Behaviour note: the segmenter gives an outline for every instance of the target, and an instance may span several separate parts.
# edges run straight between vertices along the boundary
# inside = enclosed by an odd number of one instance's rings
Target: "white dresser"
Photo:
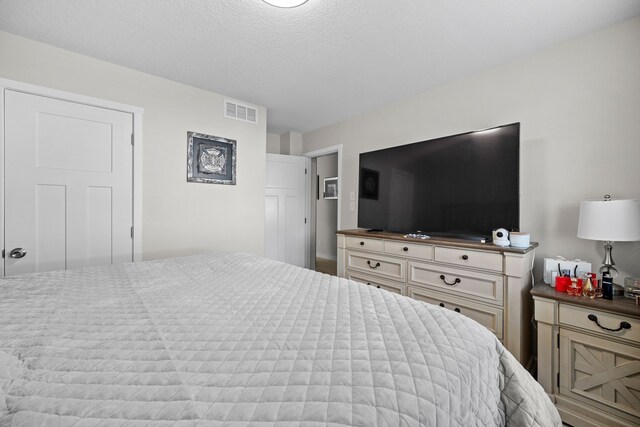
[[[477,321],[493,332],[522,364],[527,366],[531,359],[531,333],[532,301],[529,292],[532,286],[531,271],[536,243],[526,249],[504,248],[488,243],[480,243],[457,240],[434,239],[422,240],[407,238],[400,234],[376,232],[371,233],[364,230],[338,231],[338,276],[345,277],[456,311]]]
[[[564,422],[576,426],[605,427],[640,426],[640,308],[630,299],[618,296],[612,301],[597,299],[592,300],[557,292],[547,284],[537,284],[531,292],[535,301],[535,315],[538,331],[538,380],[557,407]]]

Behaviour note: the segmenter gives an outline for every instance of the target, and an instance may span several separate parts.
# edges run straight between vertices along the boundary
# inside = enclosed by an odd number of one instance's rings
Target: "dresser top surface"
[[[531,291],[531,296],[551,299],[584,307],[589,307],[594,309],[630,315],[640,317],[640,306],[636,305],[634,299],[629,298],[622,296],[615,296],[613,300],[607,300],[600,298],[591,299],[582,297],[571,296],[565,292],[558,292],[552,287],[544,283],[537,283]]]
[[[337,230],[337,234],[348,236],[364,238],[375,238],[401,241],[409,243],[413,243],[429,245],[438,245],[492,251],[506,253],[504,252],[523,254],[532,251],[538,246],[538,242],[532,242],[528,248],[505,247],[497,246],[490,242],[484,243],[461,239],[434,237],[424,239],[405,237],[405,235],[400,233],[394,233],[379,231],[368,231],[364,229]]]

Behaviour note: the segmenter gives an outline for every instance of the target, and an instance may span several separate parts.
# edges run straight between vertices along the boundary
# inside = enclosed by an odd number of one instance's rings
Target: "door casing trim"
[[[337,218],[337,230],[341,230],[342,198],[342,180],[343,172],[342,168],[343,148],[343,144],[339,144],[303,153],[300,155],[311,159],[331,154],[337,154],[338,172],[338,181]],[[311,226],[317,226],[313,224],[308,220],[306,230],[306,251],[307,265],[311,267]],[[311,178],[309,173],[307,176],[307,201],[306,206],[307,214],[307,218],[311,218],[310,210],[315,206],[315,200],[311,198],[314,197],[311,193]],[[309,171],[310,173],[310,167],[308,167]]]

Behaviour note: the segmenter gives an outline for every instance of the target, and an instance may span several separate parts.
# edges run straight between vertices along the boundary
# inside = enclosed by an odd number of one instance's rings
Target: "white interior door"
[[[297,156],[267,154],[265,201],[265,257],[306,268],[306,186],[306,178],[305,174],[308,158]]]
[[[129,113],[8,90],[5,93],[5,224],[5,275],[132,261],[133,252],[132,228],[132,136],[133,116]],[[22,248],[25,254],[22,258],[18,248]]]

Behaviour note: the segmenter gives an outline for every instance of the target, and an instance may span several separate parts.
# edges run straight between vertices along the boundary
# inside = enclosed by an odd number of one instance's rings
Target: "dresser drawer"
[[[382,252],[384,251],[384,245],[383,240],[379,239],[364,238],[354,237],[346,237],[346,247],[350,249],[355,249],[371,251]]]
[[[415,299],[440,306],[460,313],[476,321],[494,333],[499,339],[503,339],[503,310],[499,308],[481,304],[466,300],[412,286],[407,286],[407,295]]]
[[[384,252],[391,255],[397,255],[420,259],[423,260],[433,260],[433,246],[429,245],[398,242],[386,241],[384,243]]]
[[[504,285],[504,279],[502,275],[493,274],[470,271],[441,266],[436,264],[409,262],[408,269],[408,283],[426,287],[434,290],[459,296],[470,297],[492,304],[501,306],[503,305]]]
[[[559,324],[571,326],[594,332],[601,333],[612,337],[616,337],[638,343],[640,342],[640,319],[625,315],[605,312],[586,307],[580,307],[568,304],[559,304],[558,318]],[[622,329],[616,332],[606,330],[602,328],[617,329],[621,326],[622,322],[628,322],[630,329]],[[595,316],[594,320],[589,320],[589,315]]]
[[[463,266],[502,272],[503,268],[503,254],[491,252],[485,252],[463,249],[440,247],[435,247],[434,256],[434,261]]]
[[[347,256],[347,270],[356,270],[377,276],[383,276],[391,279],[403,281],[406,279],[406,261],[401,259],[353,251],[348,251]]]
[[[369,276],[364,274],[353,274],[350,272],[348,272],[348,279],[367,284],[368,285],[391,292],[403,295],[406,295],[406,285],[400,282],[396,282],[373,276]]]

